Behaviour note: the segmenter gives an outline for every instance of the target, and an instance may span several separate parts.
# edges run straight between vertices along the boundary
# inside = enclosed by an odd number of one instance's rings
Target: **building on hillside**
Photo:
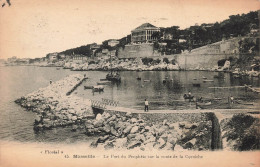
[[[78,54],[74,54],[72,57],[72,61],[77,63],[81,63],[87,61],[88,60],[87,56]]]
[[[153,25],[149,23],[145,23],[131,31],[131,42],[134,43],[145,43],[154,41],[157,39],[154,37],[152,37],[152,34],[156,33],[154,32],[159,32],[160,30],[160,28],[156,27]]]
[[[66,58],[65,54],[61,53],[60,55],[59,53],[59,58],[63,60]]]
[[[9,63],[14,62],[17,60],[17,57],[15,56],[12,57],[7,59],[8,64]]]
[[[112,50],[111,52],[110,50],[110,55],[111,57],[115,57],[116,55],[116,50]]]
[[[47,54],[46,58],[47,57],[49,61],[52,61],[57,60],[58,56],[58,53],[56,52],[52,53]]]
[[[184,43],[188,41],[185,39],[179,39],[178,43],[179,42],[180,43]]]
[[[109,41],[108,39],[108,45],[112,47],[113,47],[119,44],[119,41],[114,39],[110,39]]]

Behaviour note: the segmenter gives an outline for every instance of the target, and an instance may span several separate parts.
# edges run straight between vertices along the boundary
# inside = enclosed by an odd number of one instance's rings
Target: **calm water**
[[[0,89],[0,140],[10,140],[26,142],[28,141],[45,142],[63,142],[68,143],[89,141],[89,139],[82,131],[75,132],[71,132],[71,128],[59,128],[36,134],[33,130],[33,121],[36,114],[26,111],[14,103],[14,100],[49,84],[49,80],[57,81],[68,75],[78,73],[86,74],[90,78],[73,93],[84,98],[99,100],[103,98],[119,101],[120,105],[127,107],[139,109],[143,109],[143,102],[146,97],[149,100],[151,109],[180,109],[193,108],[193,106],[183,99],[183,94],[191,91],[193,95],[205,98],[221,98],[227,95],[233,95],[234,97],[245,98],[250,101],[252,100],[254,95],[250,93],[246,93],[243,89],[236,89],[214,90],[207,87],[220,86],[237,86],[247,84],[260,87],[259,78],[251,78],[235,79],[226,73],[221,73],[194,71],[195,72],[171,71],[167,72],[159,71],[133,72],[131,71],[121,72],[122,80],[121,84],[116,84],[106,85],[103,93],[94,93],[90,90],[84,90],[84,86],[94,86],[101,78],[105,78],[106,72],[91,71],[87,72],[75,72],[68,70],[56,70],[56,68],[30,67],[22,66],[17,67],[0,67],[0,76],[1,80]],[[165,76],[173,80],[166,83],[162,83]],[[201,88],[193,87],[191,83],[201,83]],[[215,80],[211,82],[204,83],[202,77],[205,77],[210,80]],[[219,79],[213,78],[214,75],[221,75]],[[138,76],[142,78],[141,82],[136,79]],[[147,79],[152,80],[149,82],[143,82]]]

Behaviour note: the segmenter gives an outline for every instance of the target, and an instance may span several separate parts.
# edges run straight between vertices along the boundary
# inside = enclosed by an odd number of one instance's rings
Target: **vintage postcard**
[[[0,163],[0,167],[89,166],[150,166],[260,166],[260,133],[259,129],[260,87],[259,22],[260,10],[260,0],[111,0],[18,0],[0,0]]]

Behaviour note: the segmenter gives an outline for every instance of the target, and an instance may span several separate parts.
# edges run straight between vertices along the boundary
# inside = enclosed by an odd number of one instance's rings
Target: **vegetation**
[[[255,12],[251,12],[247,14],[229,16],[229,19],[223,21],[219,23],[217,22],[213,24],[204,24],[192,26],[184,30],[180,30],[178,26],[174,26],[165,28],[161,28],[161,32],[159,34],[155,34],[158,38],[160,42],[164,42],[167,43],[166,50],[165,54],[169,54],[180,53],[184,50],[189,50],[203,46],[209,44],[222,40],[222,38],[227,38],[240,36],[244,36],[250,33],[250,30],[255,29],[259,29],[259,23],[258,14],[256,10]],[[179,39],[183,40],[185,42],[179,42]]]
[[[251,116],[249,115],[242,114],[238,114],[236,115],[235,115],[229,120],[224,123],[222,121],[223,131],[224,131],[223,138],[226,138],[227,142],[232,141],[231,143],[233,143],[231,147],[235,150],[243,151],[248,150],[255,150],[260,149],[260,142],[259,123],[259,119]]]
[[[149,58],[145,57],[146,58],[142,58],[142,61],[144,65],[147,65],[152,63],[153,62],[153,58]]]

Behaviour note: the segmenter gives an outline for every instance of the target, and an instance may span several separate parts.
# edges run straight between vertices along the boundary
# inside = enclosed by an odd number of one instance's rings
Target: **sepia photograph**
[[[260,0],[110,0],[0,0],[0,157],[0,167],[53,167],[96,166],[100,167],[145,166],[221,166],[235,167],[260,166],[260,51],[260,30],[259,26]]]

